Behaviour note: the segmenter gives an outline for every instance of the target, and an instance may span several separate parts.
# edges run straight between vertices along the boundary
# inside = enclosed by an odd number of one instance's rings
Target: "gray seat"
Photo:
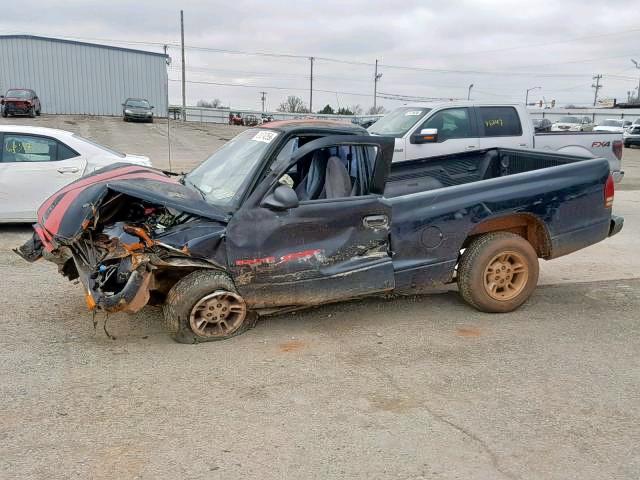
[[[309,170],[298,186],[295,189],[296,193],[301,201],[307,200],[311,200],[319,198],[323,190],[325,182],[325,177],[327,165],[327,152],[323,150],[319,150],[314,153],[309,166]]]
[[[352,189],[351,179],[347,170],[344,164],[340,158],[332,155],[327,162],[324,188],[326,197],[328,199],[350,197]]]

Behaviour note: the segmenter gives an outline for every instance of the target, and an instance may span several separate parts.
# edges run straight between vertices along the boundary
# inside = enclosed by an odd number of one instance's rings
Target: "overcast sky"
[[[592,75],[603,74],[601,96],[626,101],[627,92],[637,88],[640,72],[629,59],[640,59],[640,30],[638,1],[617,0],[613,2],[578,0],[525,2],[519,1],[381,1],[377,0],[255,1],[91,0],[4,0],[0,22],[0,34],[26,34],[67,37],[162,52],[161,44],[179,44],[179,8],[185,11],[185,40],[186,50],[187,80],[187,88],[188,104],[201,99],[219,98],[226,105],[238,108],[260,108],[260,91],[267,91],[267,108],[274,110],[287,94],[299,95],[309,103],[309,59],[303,58],[275,57],[221,53],[201,48],[321,57],[314,64],[314,111],[329,103],[334,107],[359,104],[367,110],[373,103],[373,63],[378,58],[382,77],[377,87],[382,96],[405,95],[420,97],[466,98],[469,84],[473,84],[472,99],[524,102],[526,88],[543,87],[530,93],[530,100],[555,99],[560,106],[570,103],[585,104],[593,101]],[[180,50],[170,46],[169,80],[180,80]],[[169,81],[172,104],[180,101],[180,81]],[[382,98],[377,102],[390,109],[403,103],[399,101]],[[210,83],[243,84],[247,87],[214,85]],[[338,63],[321,58],[341,60],[363,64]],[[422,67],[423,71],[391,67]]]

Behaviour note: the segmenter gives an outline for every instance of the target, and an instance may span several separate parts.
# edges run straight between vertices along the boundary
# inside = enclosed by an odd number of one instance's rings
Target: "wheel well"
[[[471,242],[480,235],[492,232],[504,231],[516,234],[527,240],[532,246],[540,258],[550,258],[551,254],[551,243],[549,234],[543,222],[536,216],[529,214],[516,214],[487,220],[476,225],[467,236],[462,248],[466,248]]]

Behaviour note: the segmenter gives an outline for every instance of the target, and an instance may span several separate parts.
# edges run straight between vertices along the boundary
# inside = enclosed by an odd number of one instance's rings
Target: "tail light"
[[[622,160],[623,146],[623,141],[621,140],[615,140],[613,143],[612,149],[614,154],[618,160]]]
[[[604,194],[604,200],[605,208],[612,208],[613,204],[615,189],[614,181],[612,175],[609,175],[605,185]]]

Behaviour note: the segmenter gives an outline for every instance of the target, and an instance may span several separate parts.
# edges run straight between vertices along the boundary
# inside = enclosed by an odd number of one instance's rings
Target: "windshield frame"
[[[429,107],[412,107],[409,106],[405,107],[399,107],[378,120],[366,130],[372,135],[385,136],[397,138],[402,138],[415,127],[415,126],[423,121],[427,115],[428,115],[435,110]],[[394,120],[397,118],[402,118],[406,116],[410,116],[415,119],[409,126],[396,132],[384,132],[376,131],[375,127],[380,128],[382,121],[382,126],[385,126],[385,119],[390,120]],[[408,115],[409,112],[416,112],[421,110],[421,114],[412,115]]]
[[[182,182],[191,188],[197,187],[196,190],[203,194],[203,199],[209,204],[228,213],[232,213],[241,207],[243,203],[250,194],[264,173],[264,168],[268,159],[272,157],[274,151],[278,151],[282,144],[287,141],[289,137],[280,130],[258,127],[253,127],[243,131],[214,151],[196,167],[182,177]],[[201,191],[201,184],[194,181],[194,173],[208,161],[224,149],[227,145],[238,137],[244,135],[250,136],[252,133],[254,136],[260,132],[270,132],[276,134],[271,141],[267,143],[267,147],[259,153],[254,164],[246,174],[245,178],[238,187],[229,203],[223,203],[207,197],[207,192]]]

